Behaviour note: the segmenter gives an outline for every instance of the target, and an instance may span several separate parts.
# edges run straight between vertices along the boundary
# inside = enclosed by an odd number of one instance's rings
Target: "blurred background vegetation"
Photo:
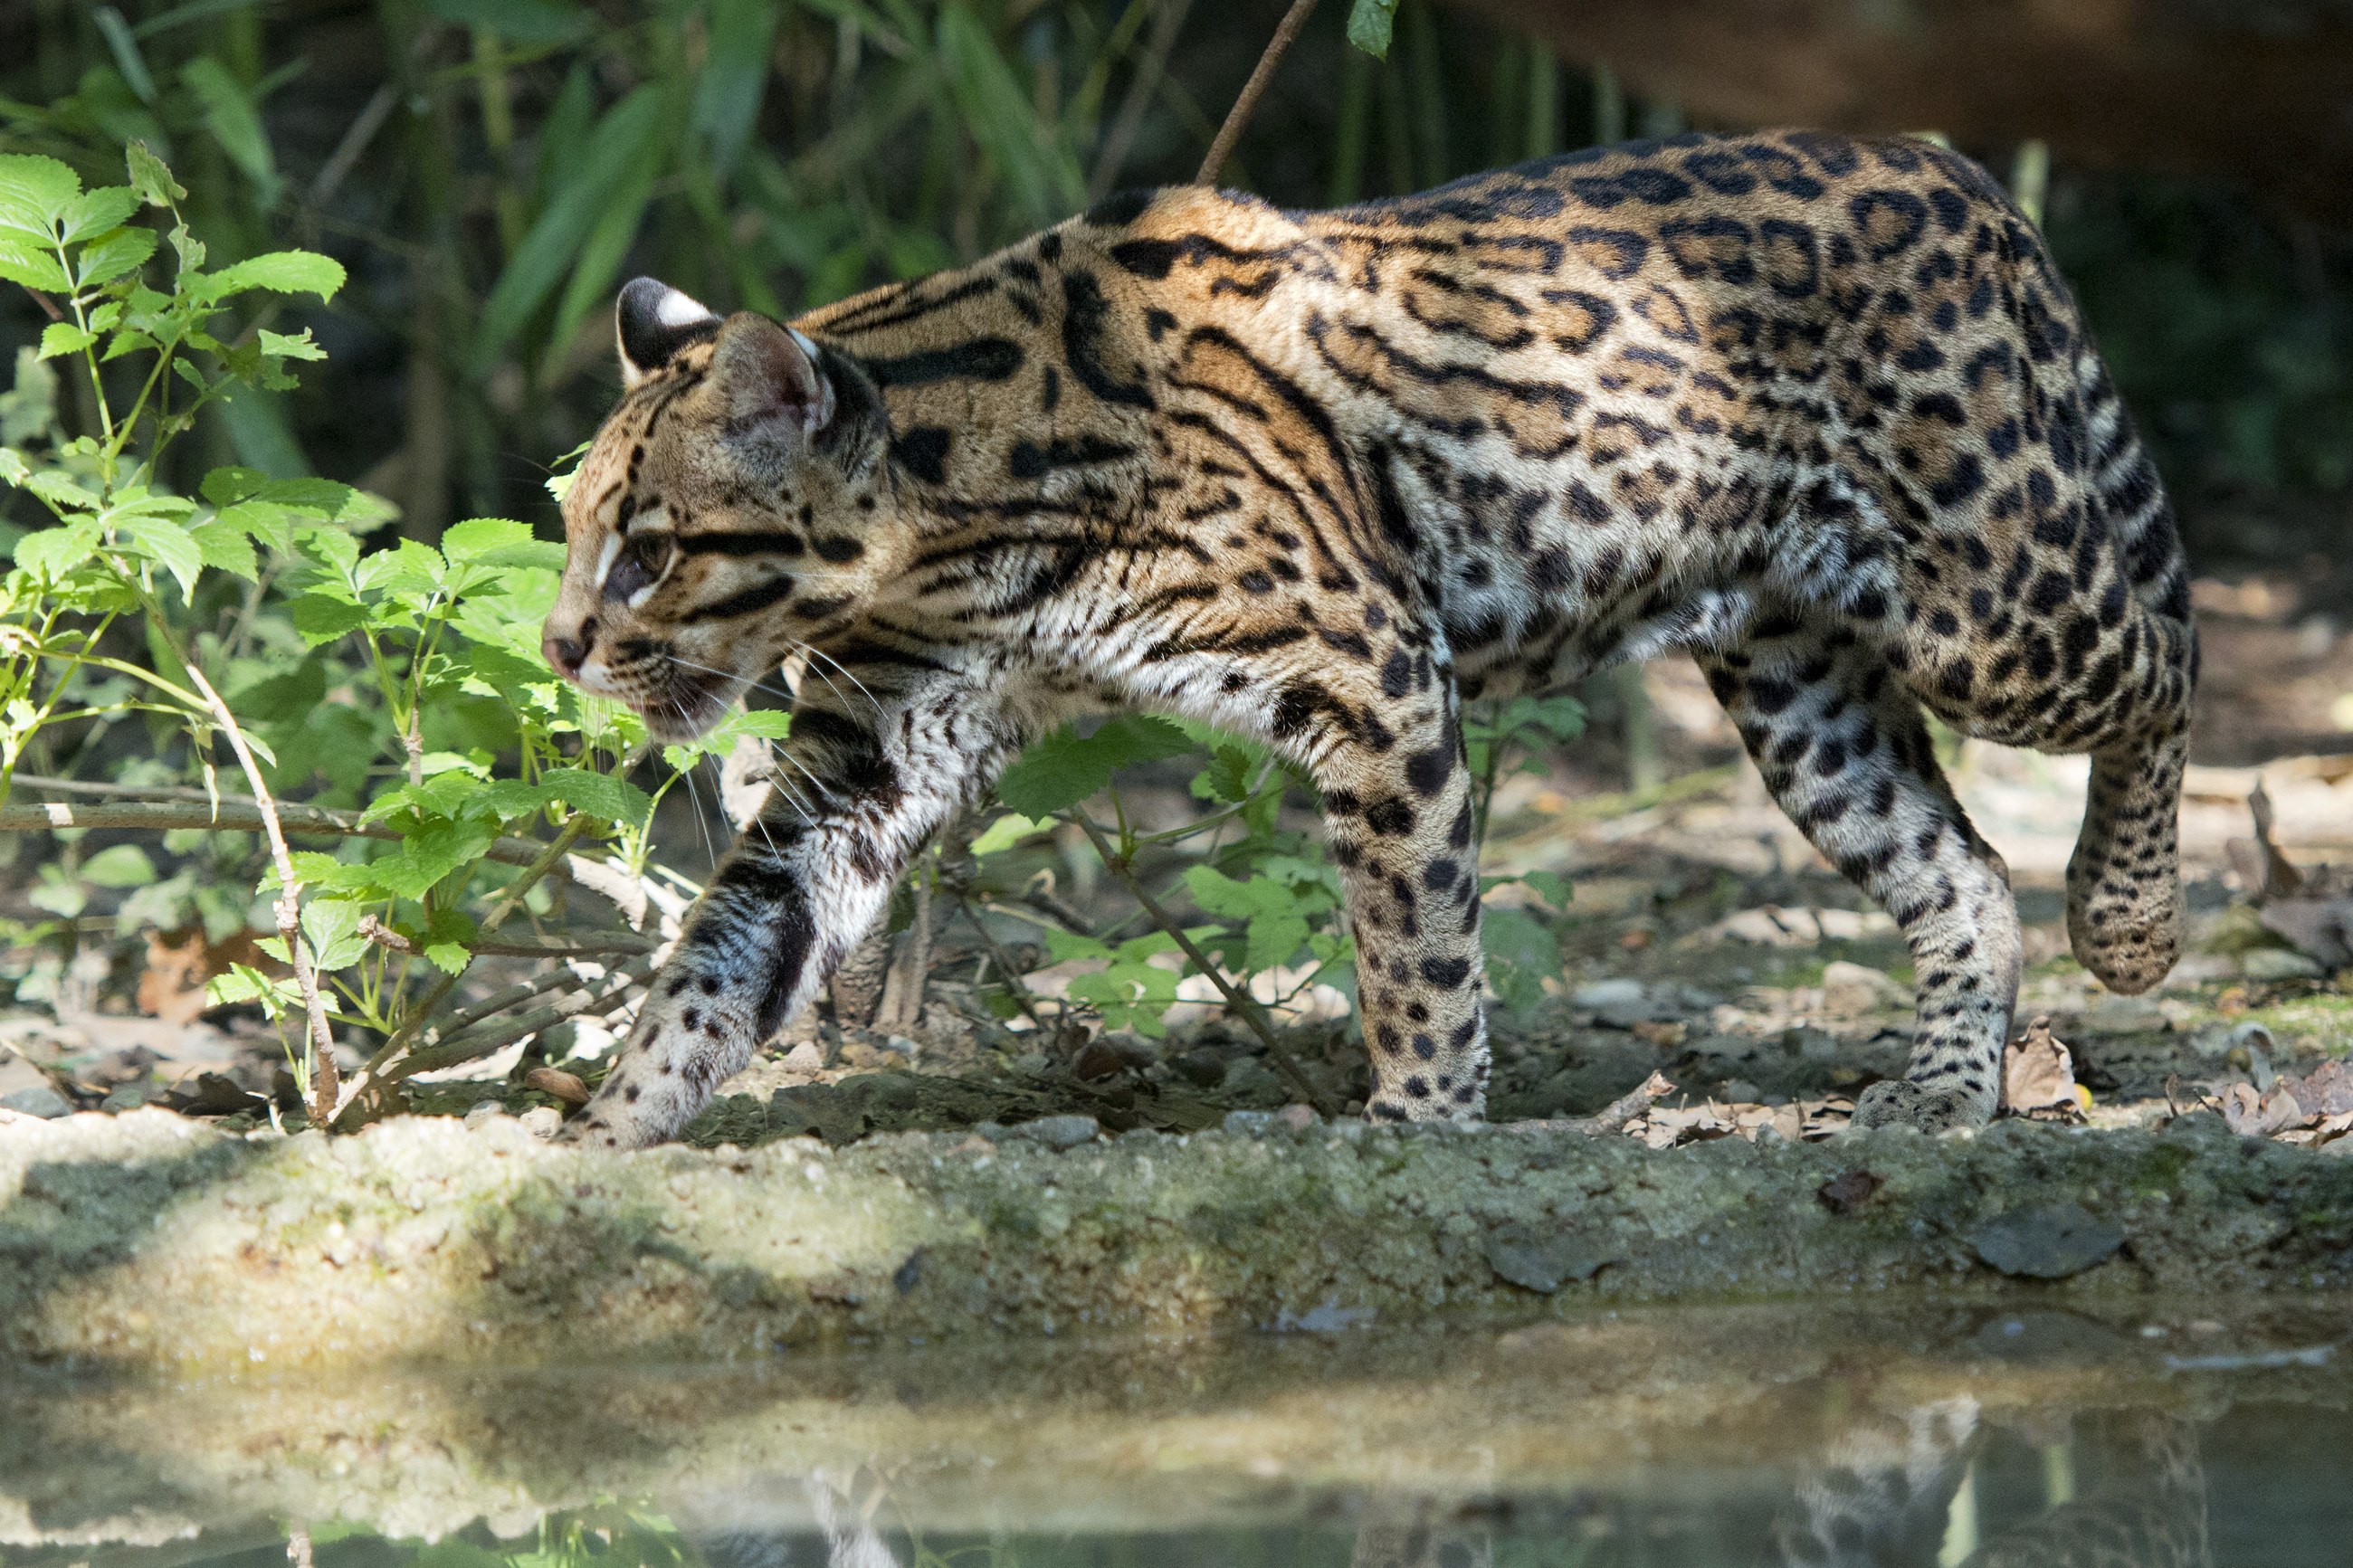
[[[222,461],[354,481],[396,501],[404,531],[430,540],[455,517],[512,514],[554,531],[540,479],[592,429],[614,392],[607,305],[619,280],[649,271],[713,304],[790,313],[882,281],[958,263],[1075,211],[1114,186],[1188,180],[1285,0],[7,0],[0,5],[0,150],[49,153],[97,181],[118,176],[124,140],[146,138],[181,172],[216,261],[294,243],[330,252],[352,271],[335,305],[301,315],[331,353],[297,397],[230,402],[181,456],[192,472]],[[2002,79],[1997,110],[1931,96],[1861,98],[1834,111],[1850,130],[1937,129],[1910,112],[1949,114],[1959,144],[2041,198],[2050,233],[2176,489],[2202,564],[2326,552],[2353,516],[2353,204],[2292,122],[2271,142],[2238,135],[2212,157],[2180,157],[2184,117],[2264,117],[2265,102],[2182,103],[2145,161],[2111,138],[2085,157],[2061,133],[2044,176],[2040,125],[2126,124],[2070,85],[2096,79],[2103,47],[2126,75],[2136,37],[2107,43],[2071,32],[2094,62]],[[1761,91],[1743,56],[1749,7],[1673,0],[1558,7],[1483,0],[1480,11],[1403,0],[1385,62],[1346,47],[1347,5],[1322,6],[1253,121],[1225,178],[1288,205],[1320,205],[1419,188],[1475,170],[1622,136],[1832,115],[1797,89]],[[1946,20],[2000,23],[2005,0],[1810,0],[1801,57],[1834,64],[1848,33],[1926,61]],[[44,320],[19,291],[0,300],[0,367],[37,338]],[[2325,15],[2279,58],[2322,61],[2341,40]],[[2280,0],[2263,26],[2316,9]]]

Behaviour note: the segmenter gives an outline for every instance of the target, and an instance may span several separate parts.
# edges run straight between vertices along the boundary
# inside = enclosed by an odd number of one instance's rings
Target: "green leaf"
[[[119,844],[101,850],[81,864],[79,874],[84,880],[99,887],[117,889],[143,886],[157,880],[156,869],[143,849],[133,844]]]
[[[119,521],[115,526],[116,538],[130,552],[155,562],[168,571],[181,586],[184,598],[190,595],[204,565],[202,548],[185,526],[161,517],[141,517]]]
[[[315,899],[304,905],[300,920],[306,943],[311,949],[316,967],[323,973],[340,970],[358,962],[370,944],[358,931],[366,906],[359,900]]]
[[[153,229],[141,226],[124,226],[105,235],[85,246],[78,258],[77,272],[79,287],[91,288],[116,280],[144,264],[154,254],[160,240]]]
[[[211,55],[200,55],[182,67],[181,79],[202,106],[206,128],[233,163],[254,183],[262,206],[275,205],[279,184],[274,156],[257,107],[246,90],[226,67]]]
[[[1354,0],[1346,26],[1346,37],[1352,45],[1376,58],[1385,60],[1391,44],[1397,0]]]
[[[205,278],[198,293],[207,304],[248,289],[259,289],[286,294],[311,293],[328,300],[343,287],[346,278],[344,267],[329,258],[301,249],[266,253],[234,264]]]
[[[605,214],[612,191],[627,183],[628,174],[663,131],[664,90],[659,84],[639,86],[605,114],[575,157],[565,162],[571,174],[524,236],[485,302],[475,336],[474,358],[477,368],[486,368],[520,331],[569,269],[586,237]]]
[[[129,187],[101,187],[90,190],[69,204],[59,216],[64,242],[78,245],[126,224],[139,205],[136,193]]]
[[[989,30],[961,0],[953,0],[940,11],[936,40],[958,107],[975,141],[985,150],[1012,189],[1018,206],[1029,221],[1041,226],[1075,210],[1084,202],[1084,180],[1067,142],[1041,123],[1028,89],[1005,58]]]
[[[975,856],[984,856],[1001,851],[1051,827],[1051,820],[1037,820],[1012,812],[999,816],[971,842],[970,850]]]
[[[546,770],[537,781],[545,796],[608,822],[634,825],[643,821],[651,809],[651,802],[645,793],[623,779],[578,768],[567,767]]]
[[[446,530],[439,542],[441,551],[452,565],[536,568],[561,572],[565,557],[564,545],[536,540],[528,525],[507,519],[480,518],[462,521]]]
[[[400,851],[369,863],[368,873],[378,885],[400,898],[419,899],[450,873],[479,859],[496,837],[496,824],[477,819],[435,821],[416,831],[404,834]]]
[[[327,683],[325,668],[316,658],[304,659],[292,668],[237,689],[228,698],[232,711],[247,724],[273,722],[301,718],[324,700]]]
[[[756,122],[766,79],[776,23],[783,7],[770,0],[712,0],[708,33],[709,51],[696,86],[690,113],[690,126],[705,142],[705,160],[714,177],[724,182]]]
[[[39,357],[46,359],[78,353],[97,341],[97,334],[70,321],[49,322],[44,329],[38,351]]]
[[[1494,909],[1483,912],[1482,935],[1488,978],[1507,1008],[1522,1012],[1543,1000],[1543,978],[1559,978],[1562,973],[1560,943],[1548,928],[1533,916],[1520,910]]]
[[[57,258],[10,235],[0,232],[0,279],[31,289],[60,294],[69,292],[73,284]]]
[[[104,532],[95,520],[82,520],[32,532],[16,542],[13,557],[17,565],[52,582],[61,579],[77,567],[87,564],[98,549]]]
[[[324,361],[327,357],[326,351],[314,341],[310,329],[306,328],[298,334],[283,334],[266,329],[259,329],[257,335],[264,356],[307,361]]]
[[[13,233],[43,245],[52,242],[58,224],[80,194],[79,177],[67,165],[45,155],[0,153],[0,237]]]
[[[427,0],[427,8],[445,19],[471,27],[485,28],[514,41],[530,44],[559,44],[571,41],[587,30],[593,19],[569,0]]]
[[[237,527],[216,517],[189,527],[186,531],[196,543],[202,563],[207,567],[227,571],[249,582],[259,582],[259,564],[258,555],[246,533]]]
[[[1028,816],[1043,817],[1078,804],[1105,788],[1119,767],[1181,754],[1195,749],[1193,741],[1164,719],[1129,715],[1107,721],[1092,736],[1081,737],[1067,725],[1030,747],[1008,769],[998,784],[997,795],[1008,805]]]
[[[1246,969],[1254,973],[1289,962],[1307,941],[1309,927],[1303,901],[1294,889],[1271,877],[1255,877],[1246,882],[1237,881],[1207,866],[1195,866],[1187,869],[1184,879],[1197,903],[1210,913],[1247,921]]]
[[[308,646],[315,647],[335,640],[366,624],[370,614],[364,605],[317,593],[307,593],[292,600],[286,608],[289,617]]]
[[[126,163],[132,186],[147,205],[168,208],[177,201],[185,199],[188,193],[175,182],[169,169],[143,141],[134,140],[126,146]]]

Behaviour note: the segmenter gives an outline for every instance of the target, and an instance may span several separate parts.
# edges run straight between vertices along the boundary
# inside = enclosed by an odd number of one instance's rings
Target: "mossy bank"
[[[542,1144],[507,1118],[471,1131],[447,1119],[398,1120],[347,1139],[233,1137],[159,1111],[8,1125],[0,1136],[0,1339],[13,1354],[155,1366],[741,1356],[906,1338],[1405,1322],[1440,1314],[1535,1315],[1586,1304],[1870,1291],[2084,1299],[2174,1291],[2313,1290],[2353,1285],[2353,1159],[2232,1136],[2212,1116],[2188,1116],[2160,1133],[2073,1131],[2021,1122],[1946,1141],[1886,1132],[1810,1145],[1727,1140],[1664,1152],[1556,1127],[1398,1130],[1272,1120],[1184,1137],[1142,1132],[1060,1149],[1036,1137],[909,1133],[873,1138],[843,1151],[799,1138],[746,1150],[672,1147],[616,1158]]]

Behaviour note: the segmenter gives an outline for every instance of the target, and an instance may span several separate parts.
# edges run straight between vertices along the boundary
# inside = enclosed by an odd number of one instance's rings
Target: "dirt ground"
[[[1643,672],[1665,786],[1628,792],[1622,689],[1595,695],[1592,735],[1545,774],[1512,779],[1498,796],[1485,863],[1490,873],[1560,872],[1575,888],[1559,921],[1565,972],[1539,1007],[1492,1016],[1497,1061],[1490,1114],[1499,1120],[1591,1117],[1658,1072],[1673,1089],[1623,1125],[1654,1146],[1771,1127],[1792,1138],[1834,1131],[1856,1090],[1901,1070],[1909,1046],[1909,960],[1890,922],[1826,866],[1771,804],[1694,667],[1664,659]],[[2284,573],[2198,584],[2207,674],[2182,821],[2193,950],[2158,991],[2140,999],[2108,995],[2065,953],[2061,878],[2081,813],[2086,763],[1966,743],[1947,757],[1957,791],[2014,875],[2031,963],[2018,1018],[2046,1018],[2082,1090],[2038,1114],[2104,1124],[2147,1125],[2201,1103],[2248,1129],[2326,1143],[2337,1136],[2312,1104],[2296,1119],[2265,1109],[2284,1078],[2291,1089],[2353,1047],[2353,969],[2310,956],[2263,925],[2246,884],[2249,797],[2260,785],[2273,806],[2276,847],[2306,872],[2353,862],[2353,636]],[[1103,1030],[1082,1009],[1043,1009],[1047,1028],[992,1017],[967,983],[984,951],[967,927],[943,924],[919,1023],[879,1032],[807,1019],[730,1083],[688,1136],[704,1145],[810,1133],[839,1145],[878,1131],[988,1128],[1051,1117],[1091,1118],[1103,1131],[1206,1129],[1236,1111],[1271,1112],[1303,1098],[1253,1036],[1199,1005],[1160,1040]],[[141,1015],[137,952],[0,1020],[0,1040],[20,1058],[0,1065],[0,1100],[46,1082],[58,1110],[165,1102],[251,1122],[294,1116],[276,1037],[257,1019],[219,1013],[185,1024]],[[423,1114],[525,1114],[562,1103],[519,1079],[541,1057],[512,1052],[410,1090],[410,1109]],[[1344,1016],[1297,1020],[1282,1038],[1331,1113],[1360,1111],[1367,1070]],[[1089,880],[1083,853],[1044,868],[1065,907],[1101,919],[1122,909],[1118,889]],[[588,1023],[550,1036],[544,1056],[593,1084],[611,1035]],[[992,921],[993,941],[1034,963],[1027,983],[1049,996],[1060,978],[1020,924]],[[1180,792],[1145,784],[1131,800],[1139,812],[1185,810]],[[2336,1084],[2329,1105],[2353,1112],[2353,1084]],[[483,963],[483,988],[517,977]]]

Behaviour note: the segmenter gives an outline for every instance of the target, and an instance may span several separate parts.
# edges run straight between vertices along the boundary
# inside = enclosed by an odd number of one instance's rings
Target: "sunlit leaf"
[[[998,784],[998,796],[1014,809],[1030,817],[1043,817],[1078,804],[1107,787],[1115,770],[1134,763],[1177,755],[1195,749],[1193,741],[1165,720],[1142,716],[1123,716],[1104,722],[1092,735],[1082,737],[1067,725],[1030,747],[1006,772]]]

